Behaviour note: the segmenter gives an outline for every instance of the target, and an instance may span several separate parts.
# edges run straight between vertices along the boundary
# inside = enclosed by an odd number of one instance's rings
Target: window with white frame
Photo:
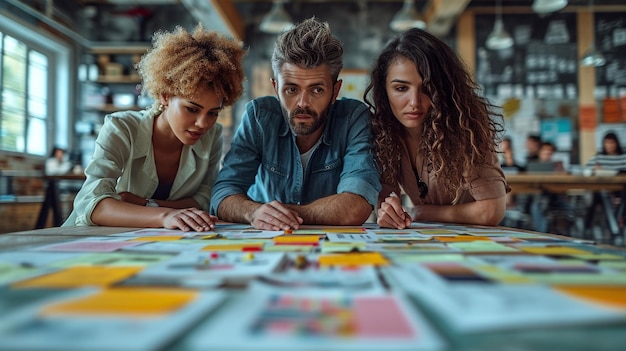
[[[14,153],[37,156],[45,156],[53,145],[67,148],[69,139],[68,131],[69,115],[69,49],[58,43],[48,36],[14,22],[14,25],[9,28],[0,25],[0,150]]]

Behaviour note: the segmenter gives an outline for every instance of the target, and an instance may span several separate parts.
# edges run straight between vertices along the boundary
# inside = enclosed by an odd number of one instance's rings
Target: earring
[[[164,106],[163,104],[159,104],[157,108],[157,110],[160,114],[161,113],[163,112],[165,107]]]

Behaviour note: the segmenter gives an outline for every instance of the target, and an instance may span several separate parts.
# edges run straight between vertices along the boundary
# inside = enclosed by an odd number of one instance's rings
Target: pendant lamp
[[[583,66],[592,67],[597,67],[602,66],[606,64],[606,58],[601,52],[596,49],[595,44],[595,25],[592,29],[593,32],[592,35],[591,47],[587,50],[581,58],[579,63]],[[590,0],[589,11],[593,17],[594,14],[593,7],[593,0]]]
[[[417,28],[424,29],[426,28],[426,24],[419,14],[415,7],[415,0],[404,0],[403,6],[401,10],[393,17],[390,23],[390,28],[395,31],[400,32],[407,30],[411,28]]]
[[[493,50],[499,50],[506,49],[512,47],[514,43],[513,39],[509,33],[504,29],[501,12],[501,5],[500,0],[498,0],[496,6],[496,17],[493,29],[487,38],[486,43],[486,48]]]
[[[568,5],[568,0],[534,0],[533,5],[532,3],[532,8],[535,13],[543,14],[550,13],[558,11],[562,9]]]
[[[289,29],[294,25],[292,20],[289,14],[285,10],[283,5],[286,0],[274,0],[271,10],[265,15],[261,22],[260,26],[260,30],[266,33],[277,34]]]

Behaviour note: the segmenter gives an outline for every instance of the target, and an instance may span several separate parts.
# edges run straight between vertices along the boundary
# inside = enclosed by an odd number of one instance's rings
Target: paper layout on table
[[[534,284],[508,284],[486,283],[488,280],[468,270],[464,270],[458,266],[435,272],[419,264],[410,264],[397,267],[384,268],[392,280],[393,284],[403,289],[417,300],[423,308],[430,310],[444,320],[446,324],[459,332],[466,333],[484,332],[492,330],[521,329],[526,328],[530,329],[551,326],[558,326],[626,321],[626,313],[571,297],[547,286]]]
[[[422,316],[403,299],[396,295],[386,294],[334,293],[298,294],[276,291],[272,292],[252,290],[216,313],[214,317],[195,329],[184,341],[182,348],[192,350],[218,350],[223,349],[244,350],[297,350],[301,349],[340,350],[439,350],[445,346],[443,341]]]
[[[143,244],[142,242],[136,242],[126,241],[122,238],[116,238],[116,241],[94,240],[79,240],[63,243],[46,245],[38,247],[32,250],[41,251],[50,251],[73,252],[109,252],[116,251],[122,248],[126,248],[136,246]]]
[[[385,288],[382,283],[374,266],[344,266],[330,267],[320,266],[319,261],[319,254],[288,254],[282,269],[278,272],[268,275],[263,275],[257,278],[254,282],[257,286],[274,289],[279,288],[285,290],[296,289],[301,290],[306,289],[307,292],[337,290],[341,290],[355,292],[384,292]]]
[[[213,278],[217,277],[226,278],[248,278],[264,274],[270,274],[277,270],[284,259],[285,254],[278,252],[251,252],[247,253],[243,252],[185,252],[168,259],[152,265],[143,270],[138,276],[145,277],[204,278]]]
[[[116,289],[110,291],[74,290],[64,295],[24,307],[0,316],[0,348],[5,350],[56,351],[112,350],[145,351],[161,349],[166,346],[182,333],[195,324],[222,301],[224,297],[223,292],[202,292],[149,289],[142,290],[132,289]]]

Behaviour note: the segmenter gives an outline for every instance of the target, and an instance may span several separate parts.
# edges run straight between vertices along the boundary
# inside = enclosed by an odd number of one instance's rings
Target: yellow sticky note
[[[319,258],[319,266],[332,266],[336,265],[349,266],[374,265],[378,266],[383,265],[388,265],[388,261],[381,253],[377,252],[368,252],[364,253],[335,254],[331,255],[321,255]]]
[[[364,228],[324,228],[323,231],[327,233],[362,233],[366,232]]]
[[[492,240],[488,237],[479,236],[463,235],[460,235],[456,236],[436,236],[434,237],[437,241],[442,242],[459,242],[480,241],[488,241]]]
[[[185,237],[183,236],[151,236],[149,237],[139,237],[128,240],[129,241],[166,241],[179,240]]]
[[[191,290],[173,289],[139,288],[118,288],[114,289],[106,289],[91,295],[65,302],[51,304],[45,307],[42,312],[45,315],[70,314],[99,314],[112,315],[163,314],[170,313],[182,307],[191,301],[197,296],[197,292]]]
[[[535,247],[523,247],[518,247],[520,250],[531,253],[541,255],[580,255],[589,254],[590,252],[572,247],[560,246]]]
[[[72,288],[88,286],[94,286],[103,287],[108,286],[128,278],[135,274],[143,269],[143,267],[137,266],[132,267],[116,266],[77,266],[34,278],[18,282],[12,285],[15,288],[29,288],[34,287],[43,288]]]
[[[552,287],[564,293],[596,303],[615,308],[626,309],[626,286],[620,285],[595,285],[591,286],[577,285],[561,285]]]
[[[320,235],[282,235],[274,238],[273,241],[278,244],[283,244],[281,243],[290,244],[298,243],[303,244],[318,244],[320,239]]]

